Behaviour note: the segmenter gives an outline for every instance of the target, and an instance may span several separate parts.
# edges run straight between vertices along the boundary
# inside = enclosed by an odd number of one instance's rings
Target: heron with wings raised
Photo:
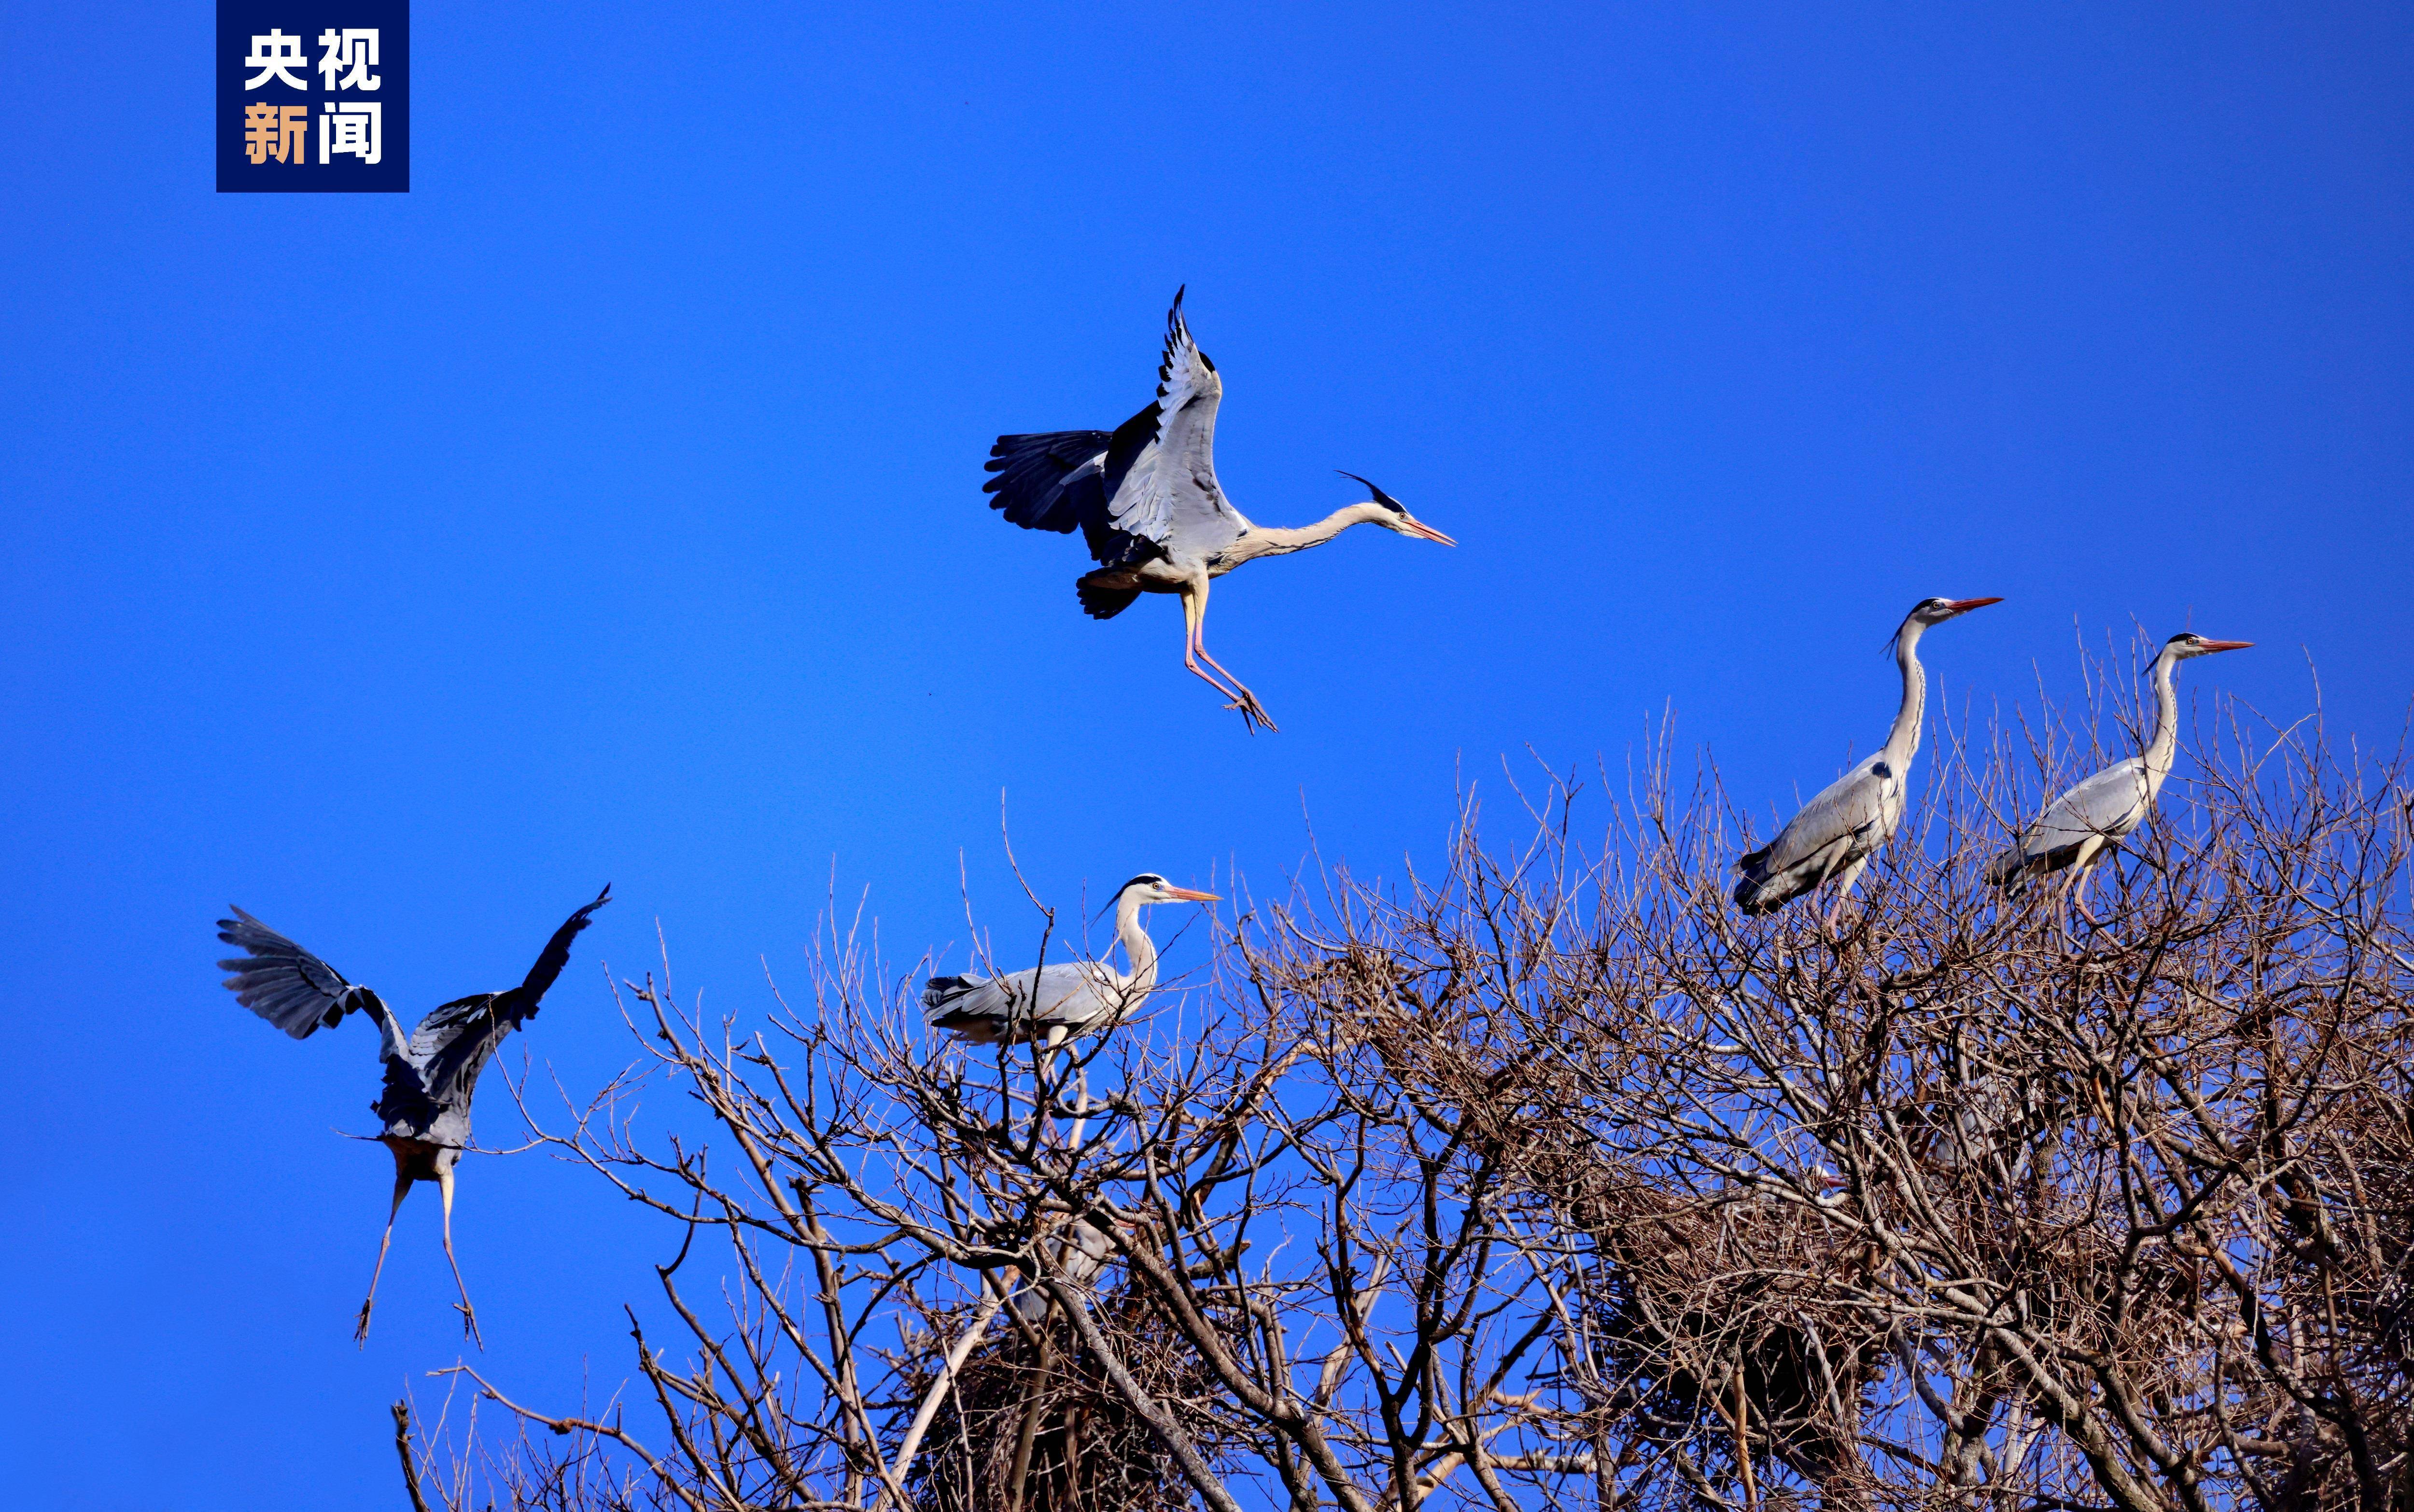
[[[1077,431],[1000,436],[986,467],[995,475],[983,487],[1008,520],[1023,527],[1066,533],[1080,529],[1097,566],[1076,584],[1080,606],[1095,618],[1111,619],[1143,593],[1179,594],[1184,609],[1185,666],[1229,699],[1249,728],[1276,729],[1257,696],[1207,652],[1202,630],[1211,581],[1246,562],[1319,546],[1354,525],[1374,524],[1408,537],[1454,546],[1451,537],[1415,519],[1400,502],[1363,478],[1344,472],[1369,491],[1370,499],[1344,507],[1315,525],[1293,528],[1253,525],[1231,502],[1217,483],[1213,456],[1214,432],[1222,389],[1220,376],[1187,331],[1179,290],[1169,315],[1156,398],[1112,432]]]
[[[373,1109],[385,1126],[376,1138],[392,1151],[396,1171],[393,1201],[367,1297],[356,1319],[355,1341],[365,1342],[377,1286],[399,1207],[415,1181],[437,1182],[442,1202],[444,1249],[459,1289],[466,1334],[478,1341],[476,1319],[454,1253],[450,1229],[455,1164],[471,1139],[470,1110],[476,1081],[504,1035],[535,1015],[543,998],[566,965],[574,939],[611,897],[608,883],[594,900],[579,909],[555,932],[519,986],[456,999],[431,1011],[407,1036],[395,1014],[370,987],[350,983],[325,962],[239,908],[219,924],[219,939],[246,952],[218,964],[231,974],[224,984],[244,1006],[299,1041],[360,1011],[374,1020],[380,1032],[385,1085]]]

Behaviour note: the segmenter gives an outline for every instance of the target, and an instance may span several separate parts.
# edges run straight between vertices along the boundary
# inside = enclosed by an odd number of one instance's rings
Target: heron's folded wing
[[[392,1014],[371,989],[350,983],[321,959],[239,908],[231,908],[235,918],[219,920],[219,939],[246,952],[243,956],[222,960],[217,965],[231,973],[223,982],[242,1004],[295,1039],[305,1039],[320,1028],[334,1028],[349,1012],[369,1011],[389,1041],[399,1043]]]
[[[1044,967],[1036,973],[1028,970],[996,978],[963,976],[931,979],[922,994],[930,1024],[983,1044],[1011,1035],[1024,1037],[1030,1026],[1080,1026],[1095,1018],[1112,1004],[1101,982],[1102,969],[1089,962],[1067,962]]]
[[[2022,834],[2018,847],[2024,855],[2034,857],[2080,843],[2088,838],[2119,839],[2133,832],[2143,820],[2149,798],[2142,761],[2131,757],[2094,775],[2062,793]]]
[[[1221,378],[1187,331],[1178,293],[1169,318],[1156,401],[1125,422],[1110,438],[1103,477],[1109,522],[1115,529],[1175,555],[1204,556],[1232,542],[1249,525],[1222,495],[1213,466],[1214,431],[1221,395]]]
[[[1885,813],[1885,799],[1890,783],[1900,783],[1902,776],[1878,760],[1860,762],[1808,802],[1783,828],[1772,843],[1749,858],[1754,876],[1776,876],[1810,859],[1839,840],[1882,822]]]

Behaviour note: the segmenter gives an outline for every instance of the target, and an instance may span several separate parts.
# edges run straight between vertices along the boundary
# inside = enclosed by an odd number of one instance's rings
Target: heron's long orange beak
[[[1163,890],[1170,897],[1176,899],[1201,902],[1210,902],[1221,900],[1218,895],[1178,887],[1168,883]]]
[[[2241,641],[2207,640],[2201,643],[2200,649],[2207,653],[2249,648],[2256,643]]]
[[[1411,519],[1406,522],[1410,532],[1422,538],[1448,546],[1454,546],[1458,543],[1450,536],[1422,522]]]
[[[1964,613],[1982,607],[2004,601],[1999,596],[1976,598],[1950,601],[1949,607],[1956,613]]]

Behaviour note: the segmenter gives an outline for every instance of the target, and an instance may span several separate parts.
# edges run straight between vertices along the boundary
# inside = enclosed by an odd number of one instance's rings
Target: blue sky
[[[521,1047],[589,1088],[628,1058],[597,964],[635,972],[666,937],[680,985],[736,1013],[763,1005],[763,964],[792,979],[829,887],[864,889],[898,969],[964,936],[958,866],[1001,941],[1028,926],[997,844],[1001,800],[1034,884],[1067,904],[1141,869],[1277,892],[1309,839],[1371,871],[1438,848],[1460,781],[1516,759],[1617,765],[1665,708],[1764,815],[1881,737],[1895,694],[1876,644],[1921,595],[2007,597],[1928,642],[1938,689],[1982,710],[2075,685],[2075,637],[2193,628],[2261,645],[2188,674],[2293,719],[2321,696],[2332,732],[2393,747],[2407,709],[2414,20],[2403,7],[1745,7],[1038,8],[417,5],[412,193],[360,197],[213,194],[210,9],[9,0],[0,22],[0,502],[7,530],[0,749],[19,1011],[1,1073],[0,1473],[13,1504],[67,1508],[387,1507],[395,1494],[382,1403],[458,1352],[430,1192],[405,1208],[368,1350],[348,1340],[391,1176],[365,1132],[377,1073],[365,1030],[284,1042],[217,988],[211,920],[239,901],[408,1011],[515,981],[555,923],[607,879],[618,892]],[[1004,526],[977,491],[996,432],[1113,425],[1147,398],[1165,303],[1185,282],[1194,331],[1225,375],[1219,471],[1255,519],[1302,524],[1358,497],[1331,469],[1366,473],[1463,543],[1452,552],[1369,530],[1220,584],[1209,640],[1284,726],[1254,740],[1178,665],[1179,614],[1162,600],[1099,626],[1074,608],[1079,545]],[[641,1291],[659,1238],[569,1171],[528,1156],[469,1162],[455,1227],[499,1376],[554,1403],[626,1371],[618,1299]],[[490,1077],[480,1133],[508,1145],[518,1120]]]

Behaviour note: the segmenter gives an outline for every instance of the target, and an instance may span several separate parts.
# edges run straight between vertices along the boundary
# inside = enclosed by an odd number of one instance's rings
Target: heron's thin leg
[[[1198,597],[1186,589],[1180,595],[1185,617],[1185,659],[1186,667],[1229,700],[1235,700],[1238,696],[1233,689],[1199,664],[1200,644],[1198,630],[1203,609],[1203,588]]]
[[[1086,1066],[1077,1071],[1078,1086],[1077,1115],[1064,1142],[1066,1149],[1079,1149],[1086,1129],[1087,1116],[1092,1102],[1087,1082]]]
[[[392,1229],[399,1208],[412,1183],[412,1177],[398,1169],[391,1206],[367,1296],[357,1316],[355,1335],[356,1344],[364,1348],[369,1329],[375,1294],[391,1241]]]
[[[2101,926],[2088,904],[2085,894],[2102,848],[2101,844],[2092,839],[2082,841],[2080,851],[2061,890],[2059,904],[2065,930],[2069,910],[2074,906],[2092,926]]]
[[[2101,927],[2101,923],[2092,912],[2087,897],[2096,867],[2096,862],[2092,857],[2078,868],[2078,875],[2074,890],[2076,907],[2091,926]]]
[[[1245,721],[1262,725],[1270,731],[1278,731],[1255,695],[1208,652],[1203,643],[1203,623],[1208,593],[1208,580],[1201,578],[1195,585],[1195,605],[1189,593],[1184,595],[1187,615],[1189,641],[1188,653],[1206,661],[1230,686],[1224,689],[1232,701],[1227,705],[1243,713]],[[1194,660],[1188,664],[1203,677],[1208,675]]]
[[[483,1351],[483,1340],[477,1326],[474,1309],[469,1301],[454,1250],[450,1229],[450,1221],[454,1193],[454,1173],[452,1164],[446,1163],[439,1166],[438,1177],[442,1204],[443,1230],[443,1246],[454,1275],[461,1300],[459,1306],[464,1315],[465,1333]]]
[[[1835,876],[1835,890],[1825,915],[1825,927],[1829,936],[1833,938],[1845,903],[1855,882],[1867,865],[1868,859],[1866,855],[1849,862]]]

